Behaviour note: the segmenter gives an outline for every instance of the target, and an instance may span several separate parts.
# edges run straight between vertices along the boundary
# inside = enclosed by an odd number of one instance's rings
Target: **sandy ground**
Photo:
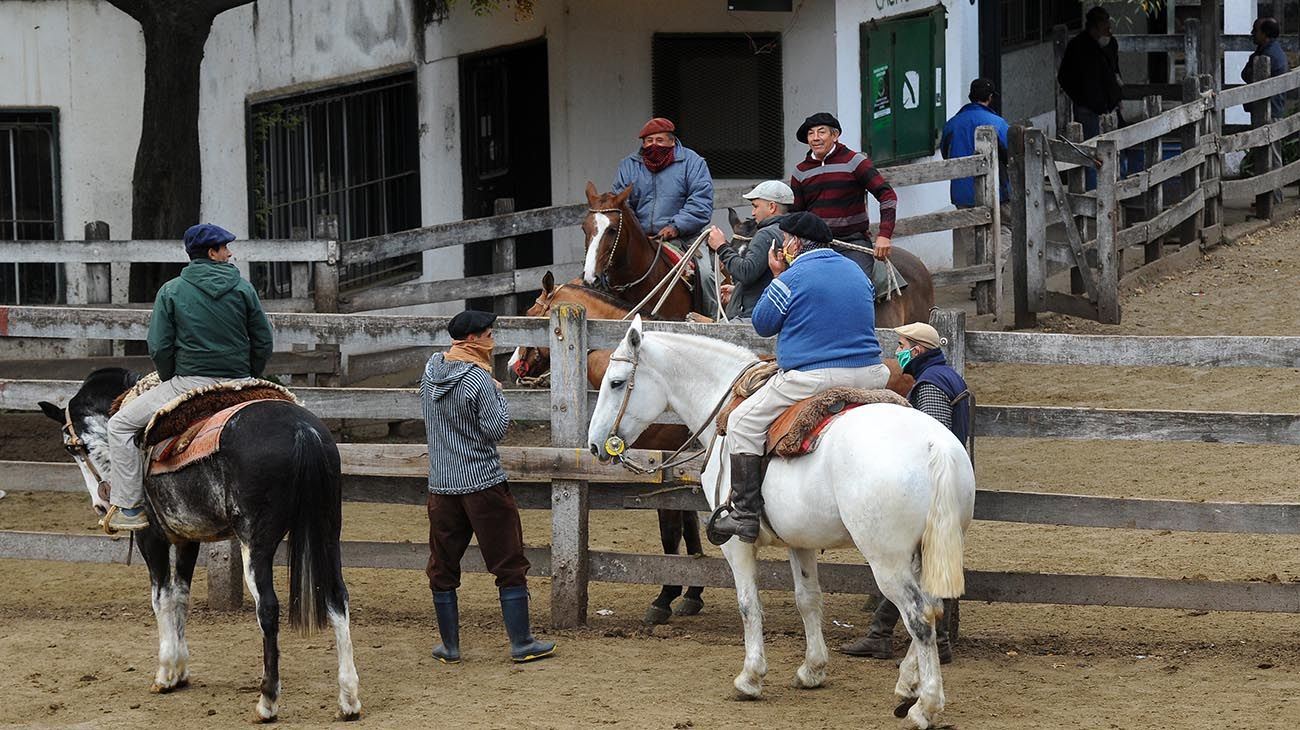
[[[461,592],[465,664],[441,667],[427,655],[435,637],[426,584],[419,573],[378,570],[348,570],[366,726],[555,727],[891,727],[892,664],[833,655],[827,687],[807,692],[789,686],[802,654],[802,632],[791,594],[764,594],[769,673],[764,702],[732,702],[731,681],[744,655],[732,591],[707,590],[705,613],[650,630],[639,621],[653,588],[593,583],[589,628],[543,633],[561,644],[554,660],[520,667],[509,664],[490,577],[469,575]],[[1133,728],[1284,727],[1300,723],[1300,617],[1113,608],[964,604],[958,660],[943,671],[949,706],[943,720],[958,728]],[[205,610],[203,576],[197,577],[190,629],[194,686],[171,696],[149,695],[156,646],[144,567],[0,561],[0,693],[7,711],[0,722],[26,726],[139,727],[149,723],[221,728],[250,718],[260,667],[260,644],[251,611],[227,615]],[[1293,447],[988,439],[981,442],[978,475],[982,487],[1119,496],[1293,502],[1300,452]],[[968,564],[971,568],[1274,581],[1300,581],[1300,538],[1063,528],[980,522],[972,528]],[[1042,318],[1042,330],[1144,334],[1299,334],[1300,302],[1290,295],[1300,278],[1300,227],[1290,224],[1212,253],[1192,272],[1132,293],[1123,300],[1125,324],[1111,328],[1062,317]],[[969,377],[984,403],[1296,412],[1300,407],[1300,372],[1281,370],[974,366]],[[332,637],[284,634],[282,723],[305,727],[325,725],[335,711]],[[0,529],[83,531],[92,523],[81,495],[23,492],[20,485],[1,485]],[[350,504],[345,507],[345,538],[423,541],[426,527],[419,507]],[[654,552],[658,545],[652,512],[593,512],[590,540],[595,548]],[[36,415],[4,418],[0,458],[53,459],[61,456],[52,425]],[[831,646],[856,636],[868,623],[861,596],[827,595],[826,630]],[[525,533],[530,544],[547,543],[549,514],[526,512]],[[536,579],[534,618],[544,626],[549,585]],[[852,563],[855,556],[839,550],[824,559]]]

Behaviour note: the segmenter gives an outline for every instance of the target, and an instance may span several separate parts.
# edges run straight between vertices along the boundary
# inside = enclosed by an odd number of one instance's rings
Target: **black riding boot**
[[[455,664],[460,662],[459,641],[459,618],[456,591],[433,591],[433,599],[438,626],[442,643],[434,647],[432,654],[434,658],[445,664]]]
[[[730,511],[710,524],[709,539],[716,545],[724,544],[733,535],[745,543],[754,543],[759,535],[760,519],[764,503],[761,490],[763,477],[763,456],[751,454],[732,454],[730,458],[732,494]]]
[[[893,631],[900,618],[900,613],[896,606],[887,599],[882,598],[881,602],[873,614],[868,634],[863,638],[853,642],[844,644],[839,647],[840,652],[848,655],[881,659],[891,659],[893,655]]]
[[[532,661],[553,655],[556,643],[539,641],[531,633],[529,613],[529,596],[526,586],[500,587],[499,594],[504,623],[511,643],[511,658],[518,663]]]

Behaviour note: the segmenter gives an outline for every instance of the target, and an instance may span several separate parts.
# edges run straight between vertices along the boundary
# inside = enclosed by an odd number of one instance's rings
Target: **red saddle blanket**
[[[676,266],[684,256],[684,252],[673,245],[666,243],[662,244],[664,254],[670,264]],[[693,276],[695,272],[696,262],[692,261],[687,264],[687,276]]]
[[[217,453],[220,448],[220,436],[229,419],[241,410],[251,404],[270,399],[248,400],[226,408],[192,424],[179,434],[165,439],[155,445],[151,451],[149,469],[149,475],[163,474],[177,471],[199,460]]]

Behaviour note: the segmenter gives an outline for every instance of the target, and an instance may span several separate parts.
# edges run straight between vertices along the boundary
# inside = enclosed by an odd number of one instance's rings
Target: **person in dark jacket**
[[[185,231],[184,247],[191,260],[178,277],[163,284],[156,297],[148,331],[148,349],[162,384],[137,396],[108,421],[108,437],[111,466],[111,505],[104,522],[110,531],[143,529],[149,522],[142,508],[144,458],[135,438],[159,408],[186,391],[224,381],[261,376],[272,352],[272,334],[256,292],[229,261],[232,255],[228,245],[236,237],[228,231],[212,224],[198,224]]]
[[[731,492],[730,509],[721,506],[710,521],[709,539],[719,545],[734,536],[749,544],[757,541],[762,511],[763,458],[767,428],[789,405],[836,386],[870,389],[884,388],[889,377],[874,330],[874,287],[858,265],[828,247],[833,235],[825,222],[810,212],[796,212],[785,216],[778,226],[784,234],[781,252],[768,248],[769,266],[776,278],[764,291],[753,311],[752,323],[759,336],[777,336],[776,361],[780,371],[734,409],[728,418],[725,450],[729,452]]]
[[[1082,125],[1085,139],[1096,136],[1100,130],[1100,116],[1119,109],[1122,96],[1122,80],[1119,72],[1118,55],[1118,43],[1112,35],[1111,17],[1104,7],[1096,6],[1089,10],[1085,17],[1085,28],[1068,42],[1058,73],[1058,82],[1073,103],[1074,119]]]
[[[907,396],[913,407],[931,416],[950,429],[969,451],[971,403],[969,388],[961,375],[948,365],[941,347],[947,343],[930,324],[913,323],[895,329],[900,341],[895,356],[904,372],[917,380]],[[843,645],[838,649],[847,655],[889,659],[893,657],[892,644],[893,631],[900,617],[897,607],[887,599],[882,599],[872,618],[869,632],[864,638]],[[956,599],[945,600],[945,611],[936,626],[937,644],[941,664],[952,661],[949,620],[955,609]]]
[[[435,353],[427,362],[420,386],[428,449],[429,470],[427,507],[430,553],[426,571],[432,594],[441,643],[432,650],[433,657],[446,664],[460,662],[457,590],[460,584],[460,561],[475,535],[488,570],[496,576],[500,603],[514,662],[527,662],[552,655],[556,644],[537,640],[531,633],[526,575],[530,565],[525,557],[521,521],[496,445],[506,434],[509,418],[506,400],[491,373],[495,314],[468,309],[452,318],[447,328],[454,345],[445,353]]]
[[[853,150],[839,142],[842,129],[837,119],[828,112],[819,112],[807,117],[796,133],[796,138],[810,147],[805,159],[797,164],[789,184],[795,196],[791,211],[807,211],[815,214],[825,221],[836,239],[874,248],[874,256],[857,251],[843,250],[842,254],[859,265],[870,280],[875,259],[887,259],[891,249],[897,211],[897,194],[865,154]],[[879,203],[880,222],[874,242],[870,241],[870,221],[865,199],[869,192]]]
[[[1254,79],[1252,66],[1256,57],[1266,57],[1269,61],[1269,78],[1286,73],[1290,70],[1287,57],[1278,40],[1280,29],[1278,21],[1270,17],[1257,18],[1253,25],[1251,36],[1257,47],[1251,55],[1241,73],[1242,80],[1247,83],[1262,79]],[[1276,121],[1285,116],[1285,94],[1278,94],[1270,98],[1272,120]]]
[[[713,227],[710,232],[708,242],[730,274],[734,286],[726,307],[727,318],[746,321],[752,317],[753,308],[773,277],[768,264],[768,251],[784,237],[779,226],[793,200],[793,192],[783,181],[770,180],[759,184],[743,196],[751,202],[753,219],[759,227],[750,241],[728,243],[719,228]]]

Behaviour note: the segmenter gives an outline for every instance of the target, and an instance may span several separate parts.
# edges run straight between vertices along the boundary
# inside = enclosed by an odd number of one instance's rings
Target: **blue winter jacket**
[[[713,209],[713,184],[707,163],[702,157],[678,142],[674,156],[674,161],[658,173],[651,173],[642,160],[639,151],[628,156],[619,165],[612,191],[617,193],[630,186],[632,190],[627,202],[634,211],[641,226],[647,235],[656,235],[664,226],[673,225],[682,238],[695,237],[711,220]]]
[[[800,255],[793,264],[766,288],[753,310],[752,323],[757,333],[765,337],[779,334],[776,352],[778,366],[783,370],[808,371],[829,368],[856,368],[879,364],[881,351],[875,334],[873,286],[858,264],[830,249],[818,249]]]
[[[1006,160],[1008,123],[991,109],[979,103],[972,102],[965,105],[944,125],[939,148],[945,159],[975,155],[975,133],[978,126],[991,126],[996,129],[999,141],[1000,201],[1009,200],[1010,190],[1009,179],[1002,163]],[[974,177],[951,180],[950,197],[953,204],[960,207],[972,207],[976,204]]]

